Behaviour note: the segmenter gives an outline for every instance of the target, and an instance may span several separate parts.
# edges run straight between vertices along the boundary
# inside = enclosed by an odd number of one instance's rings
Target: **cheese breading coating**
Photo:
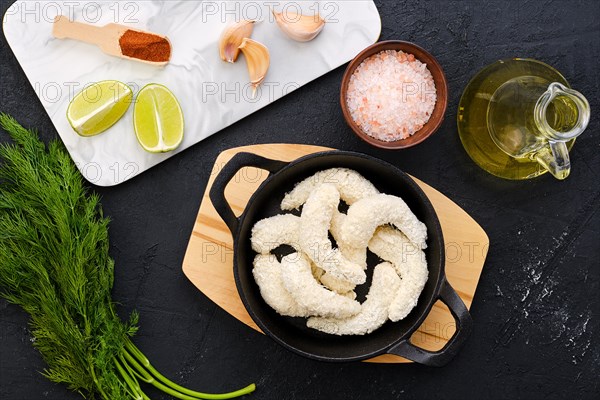
[[[350,205],[363,198],[371,196],[379,193],[372,183],[357,172],[353,170],[345,168],[333,168],[320,171],[298,183],[293,190],[286,194],[281,203],[281,210],[288,210],[299,209],[316,189],[323,184],[330,184],[334,185],[340,194],[340,198],[349,205]]]
[[[300,227],[300,217],[290,214],[281,214],[258,221],[253,227],[251,233],[251,244],[254,251],[260,254],[268,254],[274,249],[284,244],[291,245],[297,252],[299,249],[299,239],[298,234]]]
[[[365,283],[366,275],[361,265],[356,264],[345,258],[338,248],[333,248],[328,235],[333,215],[337,210],[340,198],[339,193],[334,185],[328,184],[323,184],[311,194],[304,205],[300,219],[299,242],[301,251],[309,256],[312,261],[319,267],[335,278],[340,279],[356,284]]]
[[[371,333],[385,323],[388,318],[388,311],[390,303],[395,295],[400,285],[400,279],[391,264],[386,262],[376,266],[374,270],[372,283],[367,296],[367,300],[362,304],[360,312],[352,317],[343,319],[310,317],[307,322],[307,326],[329,334],[342,335],[362,335]]]
[[[354,315],[360,312],[361,304],[354,300],[331,291],[319,284],[312,274],[310,261],[306,255],[298,253],[294,253],[284,257],[281,262],[281,274],[284,286],[293,299],[302,307],[307,310],[309,315],[326,317],[341,318],[346,318]]]
[[[416,305],[419,297],[428,279],[428,271],[426,259],[424,252],[416,246],[401,232],[391,227],[379,227],[374,236],[369,243],[369,249],[382,259],[391,262],[401,279],[400,287],[390,305],[389,310],[389,318],[393,321],[398,321],[406,317]]]
[[[354,291],[355,285],[349,282],[341,280],[334,278],[330,275],[325,273],[325,271],[318,267],[313,263],[311,261],[311,269],[313,277],[319,282],[327,288],[337,293],[355,300],[356,294]]]
[[[367,267],[367,246],[360,248],[351,247],[348,243],[342,240],[341,235],[341,228],[345,220],[346,215],[336,210],[334,213],[331,221],[330,232],[342,254],[349,260],[359,265],[365,270]]]
[[[422,249],[426,248],[427,230],[425,223],[420,222],[404,201],[400,197],[384,194],[379,194],[358,201],[349,207],[347,215],[341,229],[341,240],[349,246],[356,248],[361,248],[368,245],[368,243],[379,226],[387,224],[392,224],[406,235],[410,241]]]
[[[300,306],[288,292],[283,283],[281,269],[281,265],[274,255],[262,255],[258,254],[255,258],[253,263],[254,267],[252,272],[255,280],[260,290],[261,295],[265,302],[279,314],[284,316],[297,317],[306,317],[310,315],[304,307]]]
[[[333,291],[340,294],[345,294],[354,290],[356,285],[348,281],[340,279],[334,277],[328,273],[324,273],[319,280],[324,286]]]

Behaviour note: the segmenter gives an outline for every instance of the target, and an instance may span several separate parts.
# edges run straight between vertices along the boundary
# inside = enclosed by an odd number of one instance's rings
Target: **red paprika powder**
[[[166,38],[153,34],[132,30],[128,30],[120,37],[119,42],[121,49],[123,55],[141,60],[153,62],[166,62],[170,60],[171,54],[171,47],[170,43]]]

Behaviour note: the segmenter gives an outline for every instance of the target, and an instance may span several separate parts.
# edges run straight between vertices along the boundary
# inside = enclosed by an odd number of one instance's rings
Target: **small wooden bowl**
[[[347,68],[343,77],[340,94],[340,100],[343,113],[345,120],[359,138],[372,145],[380,148],[389,149],[401,149],[411,147],[420,143],[433,134],[441,125],[446,111],[448,99],[448,91],[446,77],[438,61],[429,52],[414,44],[407,41],[385,41],[376,43],[364,50],[353,59]],[[387,50],[394,50],[412,54],[420,61],[426,64],[433,77],[434,83],[436,88],[437,100],[432,114],[428,122],[418,131],[407,138],[388,142],[379,140],[365,133],[353,119],[348,108],[346,98],[350,78],[358,66],[367,58],[380,52]]]

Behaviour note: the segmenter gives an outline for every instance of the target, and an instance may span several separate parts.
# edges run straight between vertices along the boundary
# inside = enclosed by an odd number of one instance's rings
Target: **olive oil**
[[[469,83],[460,100],[457,119],[459,135],[467,153],[481,168],[497,176],[509,179],[526,179],[535,177],[547,171],[530,154],[541,139],[535,132],[537,128],[533,116],[535,103],[552,82],[557,82],[569,88],[568,83],[560,73],[548,65],[535,60],[518,58],[495,62],[482,70]],[[570,129],[574,124],[573,119],[577,119],[577,109],[565,99],[558,96],[546,109],[548,123],[554,129],[561,131]],[[493,134],[503,142],[504,148],[495,143],[490,134],[490,128]],[[567,145],[569,150],[573,143],[572,139]]]

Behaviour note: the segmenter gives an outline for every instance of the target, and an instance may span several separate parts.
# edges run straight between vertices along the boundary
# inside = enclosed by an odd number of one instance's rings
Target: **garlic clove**
[[[255,96],[257,88],[264,80],[270,65],[270,57],[269,52],[266,46],[258,42],[248,38],[245,38],[239,47],[246,59],[248,71],[250,76],[250,80],[253,90],[253,96]]]
[[[273,10],[273,14],[280,29],[292,39],[301,42],[311,41],[321,32],[325,25],[325,20],[318,15],[311,16],[298,14],[293,12],[277,13]]]
[[[239,53],[239,46],[241,45],[244,38],[249,38],[253,31],[255,21],[249,20],[243,20],[227,27],[222,34],[219,43],[220,56],[222,60],[233,64],[237,60]]]

